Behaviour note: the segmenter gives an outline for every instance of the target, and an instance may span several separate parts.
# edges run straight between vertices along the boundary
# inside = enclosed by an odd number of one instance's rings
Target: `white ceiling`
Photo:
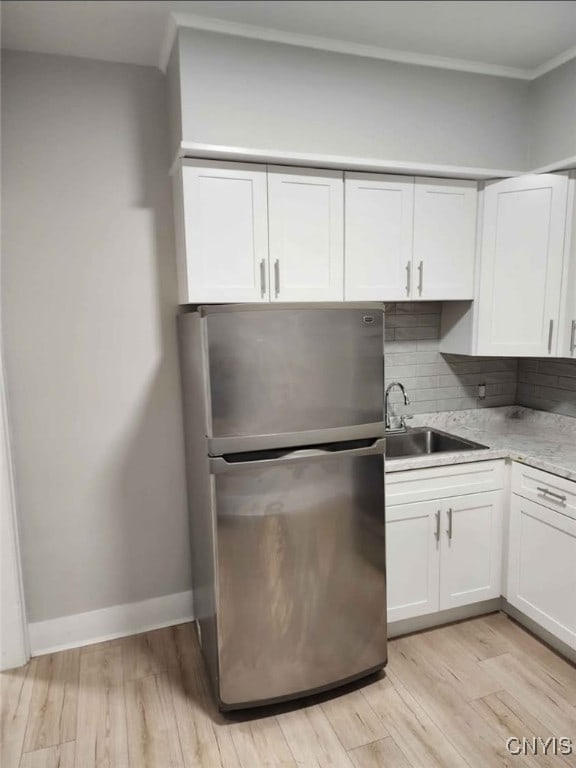
[[[179,22],[184,21],[183,14],[194,14],[185,23],[250,35],[259,31],[213,23],[209,19],[276,30],[267,38],[282,39],[282,33],[287,33],[286,41],[323,47],[321,37],[328,47],[387,58],[413,59],[421,63],[490,72],[519,77],[530,77],[576,55],[576,2],[475,1],[471,0],[387,2],[291,0],[212,2],[111,1],[107,0],[54,2],[50,0],[24,1],[5,0],[2,4],[2,46],[7,48],[158,66],[166,42],[166,30],[171,12],[176,14]],[[307,40],[300,35],[314,36],[315,40]]]

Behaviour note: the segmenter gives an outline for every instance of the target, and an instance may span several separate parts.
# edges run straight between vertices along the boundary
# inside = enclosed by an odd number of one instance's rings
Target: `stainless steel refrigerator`
[[[349,304],[345,305],[240,305],[208,306],[182,312],[179,319],[195,608],[202,649],[221,710],[269,703],[331,688],[378,670],[386,664],[386,616],[383,392],[384,388],[383,307]]]

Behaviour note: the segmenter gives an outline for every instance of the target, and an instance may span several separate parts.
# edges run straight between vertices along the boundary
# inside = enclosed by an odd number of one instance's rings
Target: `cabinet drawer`
[[[504,472],[505,464],[503,460],[495,460],[410,470],[386,474],[386,502],[388,506],[397,505],[502,489],[504,485]]]
[[[570,517],[576,519],[576,483],[544,471],[515,462],[512,471],[512,492]]]

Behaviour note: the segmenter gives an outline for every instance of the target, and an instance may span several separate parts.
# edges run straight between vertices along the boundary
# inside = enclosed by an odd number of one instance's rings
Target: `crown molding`
[[[172,25],[176,28],[165,36],[159,66],[165,72],[170,52],[167,41],[171,40],[170,50],[174,41],[177,29],[194,29],[241,37],[285,44],[289,45],[408,64],[525,80],[531,80],[531,71],[523,69],[410,52],[304,34],[287,32],[282,30],[232,22],[191,14],[171,13],[167,28]]]
[[[519,68],[417,53],[305,34],[289,32],[277,29],[227,21],[220,19],[185,13],[174,12],[169,14],[159,58],[159,67],[165,73],[178,29],[194,29],[326,51],[396,62],[406,64],[530,81],[536,79],[576,57],[576,46],[533,69]]]
[[[536,174],[549,173],[566,170],[571,170],[576,168],[576,155],[567,157],[549,164],[532,170],[530,173]]]
[[[554,57],[538,67],[532,70],[530,79],[535,80],[553,70],[561,66],[576,57],[576,46],[575,46]]]
[[[165,27],[160,50],[158,66],[163,73],[166,73],[168,66],[172,50],[175,43],[178,29],[178,24],[174,13],[170,13],[168,16]]]

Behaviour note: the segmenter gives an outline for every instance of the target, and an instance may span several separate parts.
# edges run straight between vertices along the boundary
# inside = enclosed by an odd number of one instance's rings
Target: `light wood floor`
[[[262,766],[355,768],[497,768],[501,766],[576,766],[576,669],[502,614],[492,615],[390,641],[387,674],[347,689],[344,693],[325,695],[306,702],[228,718],[215,711],[192,625],[182,625],[129,638],[35,658],[26,667],[2,674],[2,768],[258,768]],[[505,748],[507,737],[570,736],[575,744],[574,756],[512,757]]]

